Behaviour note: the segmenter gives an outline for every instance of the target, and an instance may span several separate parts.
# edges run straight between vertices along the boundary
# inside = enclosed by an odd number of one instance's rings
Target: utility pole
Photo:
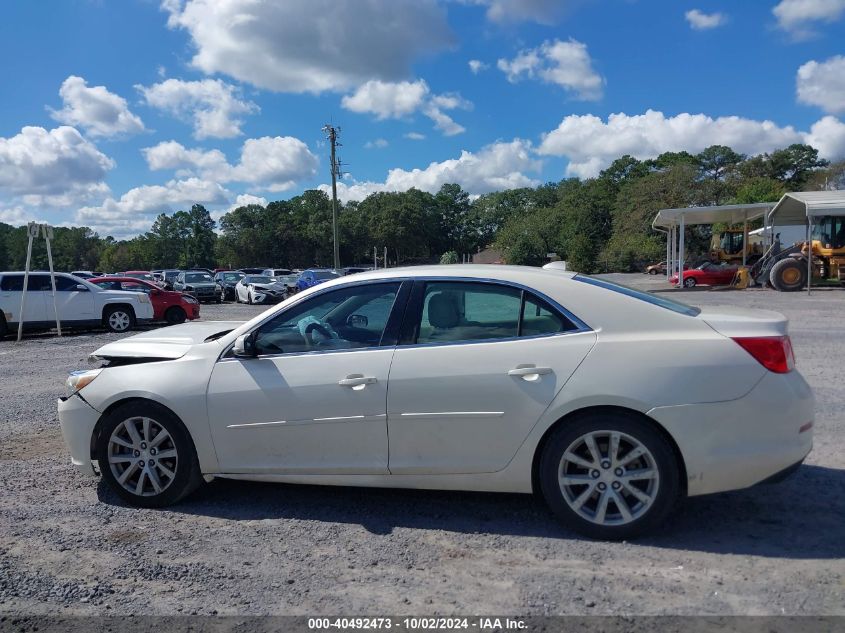
[[[340,270],[339,244],[337,201],[337,178],[342,175],[339,161],[336,156],[336,149],[339,144],[337,139],[340,128],[327,123],[322,129],[330,143],[330,157],[332,184],[332,216],[333,238],[333,248],[334,270]]]

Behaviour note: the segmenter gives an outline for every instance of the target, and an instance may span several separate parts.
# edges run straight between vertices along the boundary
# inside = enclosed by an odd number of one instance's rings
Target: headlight
[[[182,299],[187,303],[198,303],[197,299],[189,295],[183,295]]]
[[[73,371],[66,380],[66,395],[69,397],[82,389],[93,381],[103,369],[98,369]]]

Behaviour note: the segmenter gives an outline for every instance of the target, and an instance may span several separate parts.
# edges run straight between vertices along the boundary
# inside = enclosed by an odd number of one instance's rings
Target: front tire
[[[664,521],[679,499],[681,468],[669,442],[646,421],[625,413],[609,412],[584,416],[563,424],[554,431],[544,447],[539,466],[539,478],[542,494],[553,513],[569,528],[591,538],[614,540],[628,539],[653,530]]]
[[[696,286],[696,279],[692,277],[685,277],[683,283],[684,287],[688,288],[692,288]]]
[[[165,314],[165,318],[168,324],[173,325],[184,323],[187,319],[187,315],[182,307],[174,306],[169,308]]]
[[[249,292],[247,296],[247,303],[250,305],[254,304],[253,303],[251,292]]]
[[[196,489],[203,482],[194,445],[182,423],[166,408],[151,402],[131,402],[115,408],[105,419],[96,444],[96,453],[102,475],[109,486],[125,501],[138,507],[157,508],[175,504]]]
[[[807,263],[794,258],[787,258],[773,264],[770,274],[770,281],[772,285],[776,290],[784,292],[792,292],[801,290],[807,285]]]
[[[136,321],[134,312],[131,308],[123,306],[116,306],[106,310],[104,317],[104,322],[106,326],[111,332],[118,333],[124,333],[134,328]]]
[[[0,312],[0,341],[9,333],[9,329],[4,315]]]

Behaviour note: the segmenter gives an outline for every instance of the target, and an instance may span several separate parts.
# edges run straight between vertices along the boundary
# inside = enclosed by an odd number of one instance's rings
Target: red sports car
[[[164,290],[152,282],[137,278],[127,277],[110,276],[91,279],[90,281],[101,287],[112,290],[121,290],[147,293],[150,297],[154,312],[154,321],[165,321],[170,324],[177,324],[182,323],[187,319],[192,320],[200,317],[200,307],[198,301],[192,296],[176,291]]]
[[[684,278],[683,283],[684,287],[690,288],[699,285],[727,285],[731,284],[735,277],[737,270],[737,266],[726,266],[718,265],[707,262],[696,268],[684,271]],[[674,274],[669,280],[669,284],[678,285],[678,275]]]

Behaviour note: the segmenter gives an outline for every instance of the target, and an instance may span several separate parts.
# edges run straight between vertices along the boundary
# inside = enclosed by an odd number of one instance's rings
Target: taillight
[[[789,336],[781,336],[777,337],[736,337],[732,338],[736,342],[761,364],[770,371],[777,373],[787,373],[794,369],[795,363],[794,353]]]

